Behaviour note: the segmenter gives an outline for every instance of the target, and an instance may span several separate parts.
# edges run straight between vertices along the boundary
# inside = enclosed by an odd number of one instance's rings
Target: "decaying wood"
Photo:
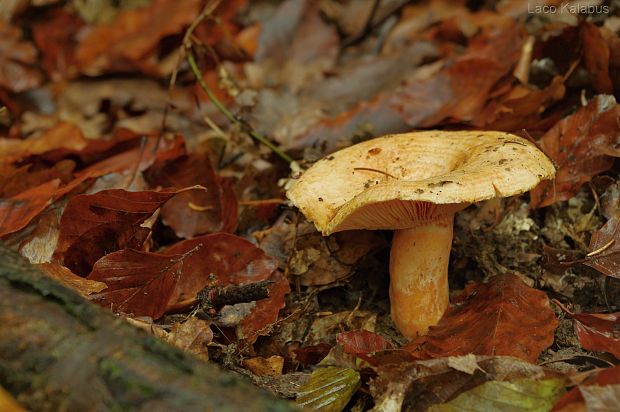
[[[256,388],[241,376],[200,361],[154,337],[132,327],[103,309],[92,304],[73,291],[44,276],[24,259],[0,245],[0,384],[28,409],[40,411],[140,410],[157,411],[287,411],[295,409],[290,404]]]

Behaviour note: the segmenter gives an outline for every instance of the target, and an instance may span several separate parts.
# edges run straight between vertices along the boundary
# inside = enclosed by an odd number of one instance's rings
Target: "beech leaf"
[[[614,216],[606,222],[602,228],[592,234],[589,247],[590,254],[586,257],[584,264],[589,266],[608,276],[620,278],[620,217]]]
[[[620,360],[620,312],[604,314],[586,313],[573,313],[559,302],[554,300],[554,302],[570,317],[574,319],[574,328],[582,347],[589,350],[609,352]]]
[[[98,259],[108,253],[125,248],[139,248],[150,230],[139,226],[147,219],[165,202],[171,198],[176,192],[170,190],[158,192],[152,191],[130,192],[120,189],[103,190],[92,195],[84,194],[75,196],[69,201],[61,218],[58,243],[53,257],[59,260],[76,274],[84,276],[90,272],[93,265]]]
[[[583,184],[589,181],[594,176],[607,170],[613,166],[613,159],[608,151],[620,142],[620,124],[617,120],[620,116],[620,107],[613,96],[607,95],[598,95],[586,105],[573,114],[561,120],[552,127],[540,140],[540,147],[558,165],[555,180],[541,182],[531,193],[531,204],[535,207],[542,207],[550,205],[558,201],[566,200],[576,195]]]
[[[168,303],[176,285],[182,273],[183,260],[197,252],[196,248],[183,254],[173,255],[166,255],[126,249],[106,255],[96,262],[88,279],[104,282],[108,287],[100,293],[91,295],[90,299],[102,306],[109,308],[115,312],[135,316],[149,316],[156,320],[164,314]]]
[[[180,238],[191,238],[199,235],[221,231],[226,232],[232,232],[236,228],[238,215],[237,208],[237,200],[231,185],[228,181],[216,175],[206,154],[193,154],[155,163],[145,174],[148,182],[153,185],[180,188],[196,185],[203,185],[208,190],[181,193],[165,205],[161,210],[162,221],[173,229]]]
[[[492,277],[487,283],[468,285],[459,297],[455,298],[438,325],[431,327],[427,335],[409,344],[409,348],[420,345],[419,354],[422,358],[432,358],[465,355],[471,353],[478,355],[502,355],[513,356],[533,362],[537,359],[541,352],[552,344],[554,339],[554,331],[558,324],[553,311],[544,292],[529,287],[515,275],[500,275]]]

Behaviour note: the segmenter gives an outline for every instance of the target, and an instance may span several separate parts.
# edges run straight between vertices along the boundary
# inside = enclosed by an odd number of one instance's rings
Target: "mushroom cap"
[[[508,133],[492,131],[425,131],[384,136],[363,142],[334,153],[318,161],[304,173],[287,192],[287,196],[324,235],[343,230],[358,229],[405,229],[425,221],[446,217],[464,208],[467,204],[497,197],[505,197],[520,194],[534,188],[540,181],[554,178],[555,169],[548,157],[528,140]]]

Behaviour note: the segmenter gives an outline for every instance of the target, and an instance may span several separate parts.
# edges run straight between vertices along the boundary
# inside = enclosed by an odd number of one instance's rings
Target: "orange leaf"
[[[51,202],[60,184],[60,179],[55,179],[30,189],[11,198],[5,199],[0,199],[0,237],[18,231],[26,226],[30,221],[41,213]]]

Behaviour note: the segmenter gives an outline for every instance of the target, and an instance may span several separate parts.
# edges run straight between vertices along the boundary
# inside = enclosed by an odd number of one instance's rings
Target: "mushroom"
[[[403,335],[410,339],[425,334],[430,326],[436,325],[449,304],[448,285],[448,265],[453,233],[453,215],[472,203],[493,198],[517,195],[534,188],[541,180],[554,178],[555,168],[546,155],[525,139],[504,132],[482,131],[424,131],[385,136],[360,143],[334,153],[315,163],[293,185],[287,193],[289,199],[325,236],[340,231],[356,229],[380,229],[395,230],[390,253],[390,295],[392,319]]]

